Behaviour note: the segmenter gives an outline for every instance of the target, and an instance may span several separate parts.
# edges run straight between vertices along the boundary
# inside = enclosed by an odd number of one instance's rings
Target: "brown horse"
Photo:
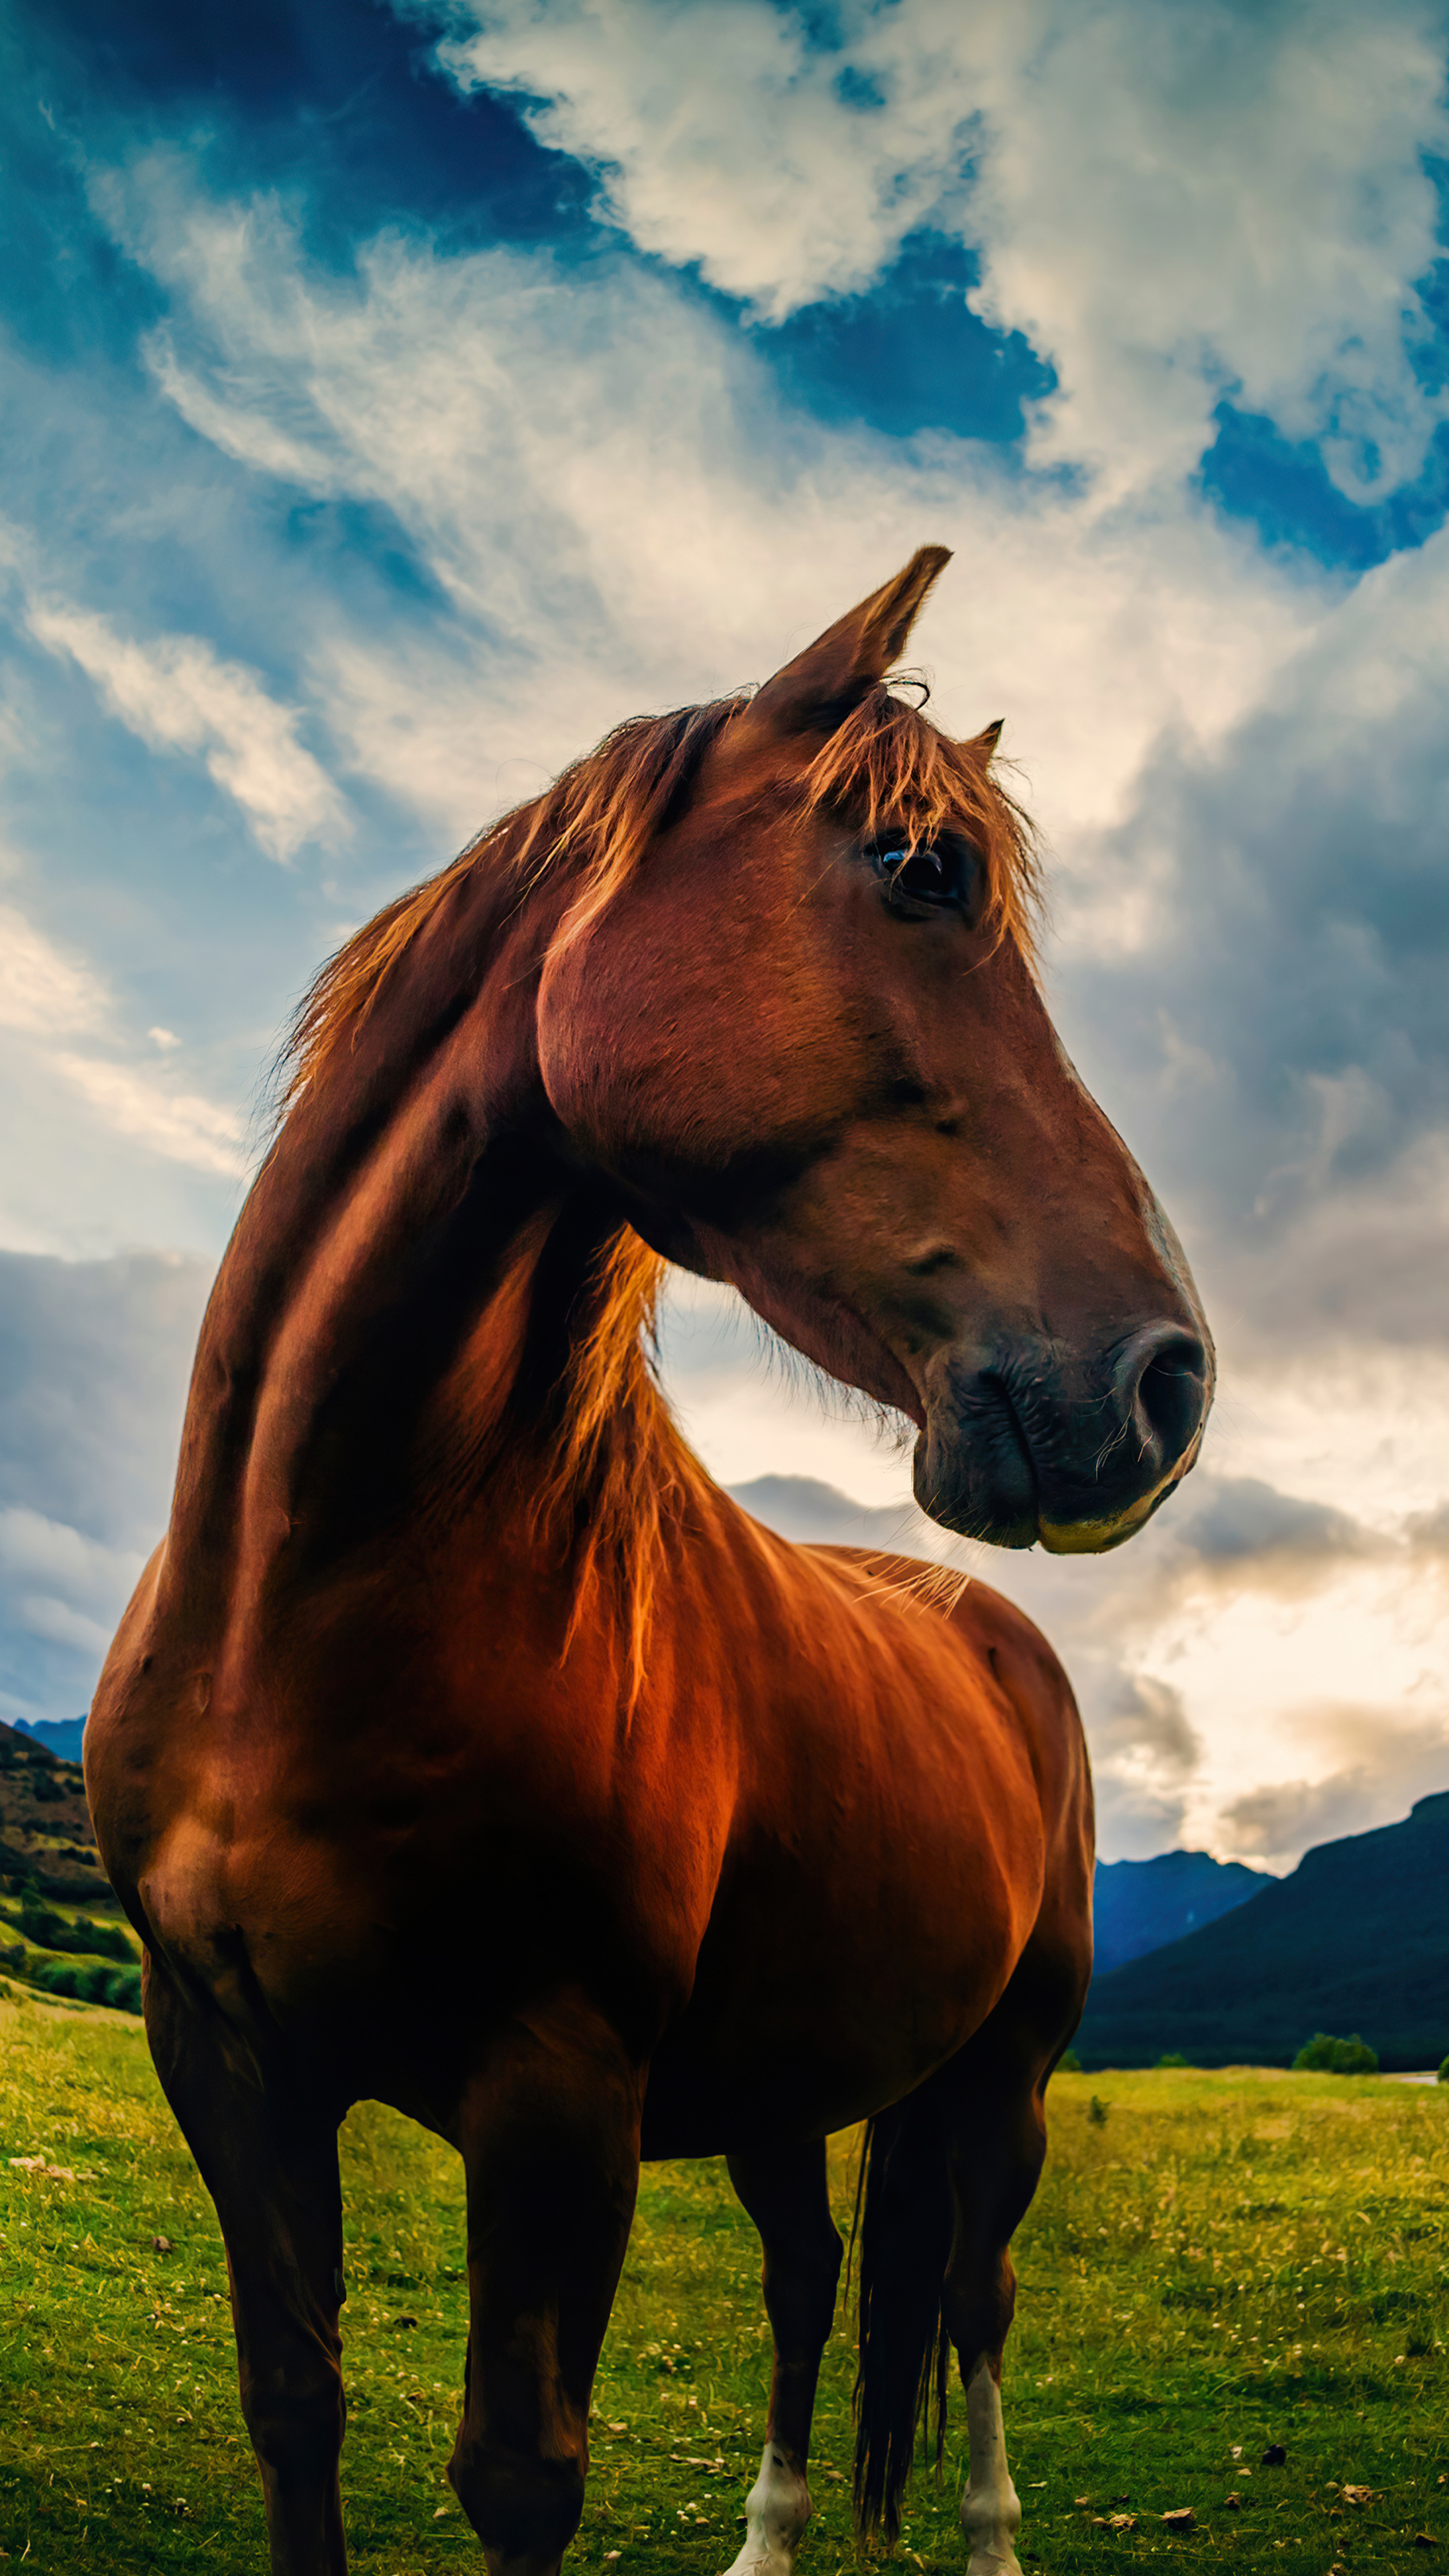
[[[754,695],[629,725],[357,936],[324,971],[300,1018],[290,1107],[227,1252],[200,1337],[169,1530],[121,1625],[86,1732],[87,1779],[104,1859],[146,1947],[146,2027],[161,2079],[217,2206],[228,2249],[243,2408],[260,2466],[276,2576],[340,2576],[342,2235],[335,2133],[349,2103],[379,2096],[453,2141],[466,2163],[471,2314],[464,2413],[449,2473],[496,2576],[548,2576],[577,2526],[585,2487],[590,2394],[645,2158],[722,2154],[761,2235],[775,2362],[767,2445],[738,2567],[786,2576],[805,2519],[810,2411],[841,2258],[824,2186],[827,2133],[872,2119],[862,2218],[858,2510],[893,2530],[923,2393],[954,2344],[967,2390],[971,2469],[963,2511],[979,2571],[1015,2565],[997,2382],[1014,2295],[1007,2245],[1039,2175],[1045,2082],[1076,2024],[1090,1972],[1091,1789],[1068,1683],[1028,1621],[980,1586],[935,1597],[899,1562],[784,1544],[735,1508],[685,1450],[643,1347],[665,1260],[729,1282],[801,1353],[917,1424],[916,1493],[940,1522],[1006,1545],[1101,1550],[1137,1529],[1194,1459],[1210,1395],[1210,1348],[1186,1267],[1140,1173],[1061,1053],[1030,969],[1031,841],[990,768],[997,730],[954,744],[883,684],[946,553],[930,548]]]

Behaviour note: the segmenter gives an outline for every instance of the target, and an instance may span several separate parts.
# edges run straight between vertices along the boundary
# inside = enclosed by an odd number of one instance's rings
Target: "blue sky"
[[[1078,1677],[1096,1748],[1109,1854],[1189,1838],[1272,1863],[1449,1781],[1449,1632],[1442,1595],[1449,1488],[1449,1050],[1446,1046],[1449,373],[1444,232],[1446,18],[1441,8],[1156,0],[851,0],[793,11],[770,0],[328,0],[235,7],[55,0],[11,11],[1,38],[0,1066],[12,1112],[0,1137],[0,1712],[73,1715],[141,1554],[159,1527],[191,1333],[264,1127],[267,1070],[290,1006],[337,937],[624,715],[757,678],[930,538],[957,552],[917,638],[948,727],[997,717],[1053,851],[1052,1002],[1071,1052],[1141,1156],[1187,1240],[1223,1346],[1223,1398],[1202,1474],[1147,1538],[1103,1566],[985,1565],[1042,1616]],[[725,1479],[806,1478],[769,1506],[804,1531],[881,1513],[921,1546],[901,1457],[781,1373],[719,1298],[681,1291],[667,1336],[668,1377],[705,1456]]]

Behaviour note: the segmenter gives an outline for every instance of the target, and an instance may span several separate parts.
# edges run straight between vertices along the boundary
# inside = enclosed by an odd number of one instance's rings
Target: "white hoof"
[[[969,2559],[967,2576],[1022,2576],[1011,2538],[1001,2534],[978,2539]]]
[[[727,2576],[791,2576],[795,2550],[812,2508],[805,2478],[792,2466],[782,2448],[767,2442],[757,2481],[746,2499],[747,2536]]]
[[[970,2448],[970,2474],[960,2507],[960,2524],[972,2547],[967,2576],[1022,2576],[1013,2543],[1021,2522],[1021,2507],[1007,2464],[999,2389],[985,2361],[974,2369],[967,2391],[967,2413]]]

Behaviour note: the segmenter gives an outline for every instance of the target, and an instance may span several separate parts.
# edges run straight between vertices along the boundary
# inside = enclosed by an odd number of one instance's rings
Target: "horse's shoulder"
[[[984,1651],[1019,1655],[1059,1675],[1065,1685],[1066,1676],[1053,1647],[1036,1622],[1014,1601],[988,1584],[972,1579],[950,1605],[949,1616]]]
[[[1031,1617],[1008,1597],[978,1579],[917,1557],[843,1545],[814,1544],[798,1549],[798,1555],[850,1571],[864,1602],[879,1601],[882,1607],[940,1615],[980,1653],[1008,1651],[1037,1661],[1060,1674],[1062,1668],[1050,1643]]]

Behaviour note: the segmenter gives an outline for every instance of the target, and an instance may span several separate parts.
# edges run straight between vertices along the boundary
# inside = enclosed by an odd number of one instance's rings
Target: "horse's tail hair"
[[[918,2426],[928,2438],[932,2412],[938,2466],[944,2438],[950,2346],[943,2317],[943,2286],[955,2225],[944,2106],[929,2086],[873,2118],[867,2126],[856,2199],[853,2257],[858,2267],[858,2366],[854,2394],[856,2433],[853,2494],[857,2527],[864,2536],[881,2530],[891,2542],[899,2535],[901,2497],[910,2472]]]

